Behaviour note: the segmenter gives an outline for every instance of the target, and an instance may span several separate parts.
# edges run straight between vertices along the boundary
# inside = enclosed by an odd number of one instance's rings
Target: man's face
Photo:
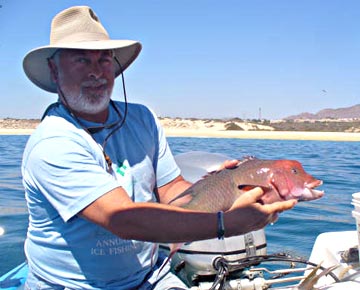
[[[57,73],[54,79],[57,84],[66,98],[66,102],[70,107],[74,111],[81,114],[96,114],[106,111],[109,103],[114,84],[115,68],[111,50],[76,50],[64,49],[59,52],[58,58],[55,62]]]

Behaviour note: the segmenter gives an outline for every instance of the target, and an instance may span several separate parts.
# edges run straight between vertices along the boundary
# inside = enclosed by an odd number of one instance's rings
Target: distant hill
[[[314,114],[305,112],[300,114],[291,116],[284,118],[286,120],[305,119],[309,120],[328,119],[360,119],[360,104],[349,107],[334,109],[325,109],[321,110],[317,113]]]

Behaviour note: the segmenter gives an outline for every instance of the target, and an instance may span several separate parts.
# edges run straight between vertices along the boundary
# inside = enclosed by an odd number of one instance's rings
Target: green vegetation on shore
[[[243,120],[239,118],[225,119],[209,119],[187,118],[169,118],[175,121],[182,121],[186,120],[191,121],[201,121],[207,124],[214,122],[219,122],[224,124],[225,130],[234,131],[243,131],[244,129],[241,124],[251,125],[249,131],[292,131],[315,132],[349,132],[360,133],[360,119],[341,119],[311,120],[279,120],[275,121],[254,119],[250,120]],[[5,118],[0,120],[0,128],[5,129],[35,129],[40,122],[40,119],[27,119]]]
[[[219,122],[224,124],[225,130],[232,131],[245,131],[243,124],[248,125],[246,130],[251,131],[291,131],[314,132],[347,132],[360,133],[360,119],[333,119],[311,120],[261,120],[257,119],[245,120],[239,118],[223,119],[210,119],[188,118],[175,118],[165,117],[160,119],[168,118],[178,122],[185,121],[202,121],[206,124],[210,124],[214,122]]]
[[[263,125],[267,125],[275,129],[275,131],[293,131],[316,132],[360,132],[360,120],[343,121],[341,120],[305,120],[301,121],[289,120],[283,120],[278,122],[264,121],[256,120],[252,120],[253,123],[259,123]]]

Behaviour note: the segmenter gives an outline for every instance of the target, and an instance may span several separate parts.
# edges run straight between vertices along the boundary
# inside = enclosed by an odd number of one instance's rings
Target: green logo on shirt
[[[129,166],[129,164],[127,160],[124,160],[120,165],[119,163],[119,167],[116,170],[117,173],[124,177],[125,176],[125,172],[126,170]]]

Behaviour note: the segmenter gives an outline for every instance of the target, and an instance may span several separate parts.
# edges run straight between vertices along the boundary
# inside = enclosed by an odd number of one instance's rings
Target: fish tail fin
[[[171,259],[174,255],[181,247],[184,244],[182,243],[177,243],[175,244],[170,244],[170,248],[169,249],[170,251],[168,256],[165,261],[160,268],[158,272],[157,277],[157,279],[164,268],[170,261]]]

